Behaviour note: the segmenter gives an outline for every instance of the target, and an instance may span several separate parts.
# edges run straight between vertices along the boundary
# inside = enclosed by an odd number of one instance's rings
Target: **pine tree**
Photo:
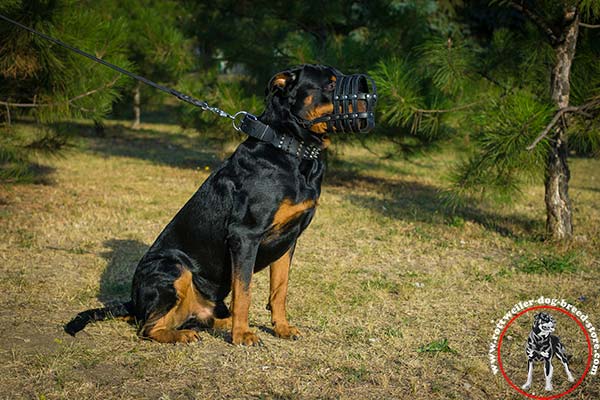
[[[31,177],[30,165],[38,152],[54,153],[67,143],[69,133],[62,130],[54,123],[63,120],[83,117],[98,120],[109,111],[125,81],[119,74],[6,22],[0,21],[0,114],[4,123],[0,133],[0,179],[17,180]],[[108,21],[102,20],[89,10],[76,6],[71,0],[55,0],[22,1],[17,0],[2,3],[0,13],[42,32],[125,67],[129,65],[121,50],[124,44],[123,25],[120,20]],[[32,117],[38,124],[38,129],[16,130],[13,125],[16,120],[31,121]]]
[[[593,22],[600,17],[600,2],[596,0],[566,1],[514,1],[472,2],[461,10],[463,28],[440,39],[427,39],[419,48],[414,59],[382,61],[373,72],[379,84],[384,111],[383,116],[389,123],[409,127],[418,135],[430,135],[441,130],[463,130],[474,146],[473,154],[454,171],[450,200],[456,201],[475,194],[506,199],[511,198],[525,182],[544,177],[548,238],[560,241],[572,238],[572,208],[568,193],[570,173],[568,166],[568,139],[582,151],[593,152],[600,149],[598,136],[600,107],[600,34]]]
[[[110,0],[99,2],[93,1],[89,3],[90,7],[94,8],[100,17],[106,20],[118,18],[124,22],[126,53],[129,62],[134,65],[136,73],[156,82],[167,83],[177,82],[185,73],[189,72],[193,64],[193,55],[191,42],[184,34],[183,27],[187,22],[187,12],[177,1],[165,0]],[[148,98],[160,94],[155,90],[142,90],[143,84],[135,81],[131,91],[134,117],[132,129],[140,129],[141,115],[142,93]]]

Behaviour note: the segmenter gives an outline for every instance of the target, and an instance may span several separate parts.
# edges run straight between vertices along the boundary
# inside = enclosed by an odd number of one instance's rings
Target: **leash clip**
[[[238,111],[238,112],[234,114],[232,120],[232,124],[234,129],[239,132],[241,131],[241,127],[243,123],[243,120],[247,117],[255,121],[257,120],[257,117],[250,113],[246,111]],[[238,116],[243,116],[239,120],[239,125],[236,125],[236,121],[238,121]]]

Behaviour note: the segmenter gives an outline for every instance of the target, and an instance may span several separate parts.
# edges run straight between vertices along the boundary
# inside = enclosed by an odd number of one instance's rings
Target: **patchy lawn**
[[[72,124],[83,135],[65,157],[41,161],[49,174],[38,184],[0,186],[0,398],[91,399],[153,398],[175,399],[244,398],[271,399],[378,399],[393,398],[462,399],[522,399],[500,376],[491,374],[487,351],[497,321],[519,301],[543,296],[563,298],[585,311],[600,330],[600,160],[573,158],[571,193],[575,215],[576,238],[572,246],[559,248],[540,241],[544,228],[543,185],[532,185],[511,205],[471,207],[452,214],[444,209],[438,195],[454,156],[452,151],[410,159],[376,157],[391,144],[370,142],[368,150],[358,145],[335,146],[315,220],[300,239],[292,269],[288,305],[290,319],[305,335],[299,342],[273,338],[267,310],[268,272],[255,275],[250,322],[264,340],[264,347],[232,347],[223,335],[202,331],[200,344],[164,345],[138,339],[132,326],[118,320],[92,324],[74,339],[64,333],[61,326],[79,311],[129,297],[130,280],[137,261],[165,225],[233,146],[222,147],[214,138],[201,139],[172,125],[147,124],[142,131],[132,132],[115,122],[108,125],[105,138],[93,137],[87,124]],[[519,386],[526,380],[525,341],[530,328],[532,317],[512,326],[502,347],[513,348],[506,370]],[[571,366],[575,377],[582,375],[587,355],[568,319],[560,317],[556,332],[572,355]],[[583,399],[600,398],[599,376],[589,376],[568,398]],[[562,391],[568,388],[562,366],[555,359],[554,386]],[[537,365],[532,391],[543,396],[543,370]]]

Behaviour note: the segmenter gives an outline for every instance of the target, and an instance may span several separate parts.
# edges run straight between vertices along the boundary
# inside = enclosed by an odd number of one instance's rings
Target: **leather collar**
[[[239,128],[242,132],[261,141],[266,142],[277,148],[282,150],[299,158],[311,160],[315,160],[319,157],[321,150],[321,145],[308,144],[304,141],[299,139],[288,133],[280,133],[257,119],[254,115],[247,113],[244,117]]]

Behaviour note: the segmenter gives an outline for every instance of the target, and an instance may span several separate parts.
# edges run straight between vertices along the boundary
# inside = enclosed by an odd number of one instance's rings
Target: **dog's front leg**
[[[546,359],[545,362],[544,366],[545,378],[545,390],[547,391],[551,391],[553,390],[553,386],[551,380],[552,380],[553,372],[553,366],[551,362],[551,359]]]
[[[297,328],[289,325],[286,314],[286,300],[288,287],[289,271],[293,255],[294,245],[279,259],[272,263],[270,267],[270,292],[268,308],[271,312],[271,319],[275,336],[288,339],[298,339],[301,335]]]
[[[522,389],[525,390],[529,389],[531,387],[533,375],[533,369],[534,363],[532,359],[529,359],[528,362],[528,372],[527,379],[526,383],[522,385]]]
[[[258,246],[254,241],[247,238],[240,238],[239,236],[229,238],[229,243],[232,266],[232,303],[231,307],[232,317],[232,343],[238,345],[254,345],[260,343],[259,337],[249,329],[248,317],[251,299],[250,289],[250,285],[255,263]]]

